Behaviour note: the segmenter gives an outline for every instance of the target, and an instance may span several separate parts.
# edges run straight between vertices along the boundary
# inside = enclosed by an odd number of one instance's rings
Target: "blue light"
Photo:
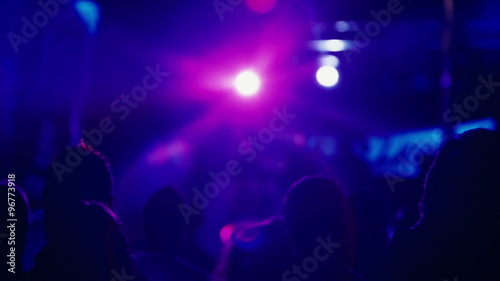
[[[461,134],[469,130],[481,128],[486,129],[495,130],[496,128],[496,123],[493,119],[489,118],[485,119],[483,119],[469,122],[463,123],[459,125],[455,128],[455,133],[457,134]]]
[[[432,159],[440,147],[447,139],[447,137],[441,128],[429,128],[431,129],[418,130],[395,134],[390,136],[383,137],[377,136],[372,136],[367,139],[367,146],[365,150],[360,146],[356,147],[358,155],[368,163],[375,174],[384,175],[384,173],[389,172],[402,177],[409,178],[417,176],[421,171],[422,165],[418,160],[419,158]],[[461,134],[469,130],[480,128],[496,130],[496,123],[494,119],[488,118],[463,123],[456,127],[454,131],[455,134]]]
[[[345,32],[351,30],[352,28],[350,23],[345,21],[338,21],[335,23],[335,27],[337,31],[341,32]]]
[[[315,149],[318,141],[316,137],[314,136],[310,136],[307,141],[306,144],[307,147],[311,149]]]
[[[334,155],[335,151],[335,139],[331,137],[325,137],[321,140],[320,147],[320,148],[323,154],[328,157]]]
[[[358,147],[357,152],[368,163],[375,174],[384,175],[387,171],[405,178],[410,178],[418,176],[421,171],[421,164],[418,159],[432,159],[435,153],[446,139],[441,128],[433,128],[400,133],[385,137],[375,136],[369,137],[367,140],[368,147],[364,150]]]
[[[80,0],[76,2],[75,3],[75,8],[85,23],[89,32],[91,33],[95,33],[97,29],[97,25],[99,21],[100,14],[100,10],[98,6],[94,2],[85,0]]]

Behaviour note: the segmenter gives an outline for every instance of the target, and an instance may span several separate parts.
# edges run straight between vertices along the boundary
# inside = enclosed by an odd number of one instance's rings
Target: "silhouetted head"
[[[476,224],[488,218],[499,217],[500,212],[500,133],[484,129],[469,130],[444,144],[437,156],[426,178],[425,191],[420,205],[421,209],[421,222],[425,221],[438,225],[454,225],[467,223]]]
[[[290,228],[293,246],[293,255],[296,263],[301,263],[308,257],[312,256],[317,249],[321,249],[322,245],[330,244],[328,258],[324,261],[322,266],[318,266],[317,271],[310,275],[310,280],[347,280],[351,274],[348,269],[352,267],[354,260],[354,248],[353,219],[347,197],[334,180],[321,176],[310,176],[301,179],[290,188],[285,200],[285,220]]]
[[[115,277],[113,269],[120,275],[123,267],[128,274],[136,274],[134,264],[128,248],[128,242],[122,231],[121,223],[116,215],[102,203],[94,202],[84,202],[68,209],[62,209],[56,218],[49,217],[46,223],[47,242],[46,261],[42,261],[56,266],[52,268],[44,264],[40,266],[42,271],[49,275],[53,274],[61,278],[76,278],[73,280],[110,280]]]
[[[301,179],[292,185],[285,199],[285,219],[291,230],[293,236],[297,239],[306,239],[315,238],[320,235],[326,235],[330,234],[335,236],[339,235],[344,236],[343,234],[349,226],[349,221],[351,218],[351,214],[346,197],[344,193],[334,180],[326,177],[318,176],[309,176]]]
[[[420,221],[409,231],[402,231],[392,242],[389,258],[390,269],[386,270],[391,277],[385,280],[440,280],[453,278],[458,275],[458,280],[483,280],[495,275],[498,269],[500,245],[498,239],[500,233],[500,136],[498,132],[482,129],[475,129],[448,140],[439,151],[426,177],[424,192],[420,205]]]
[[[109,166],[108,160],[98,152],[94,150],[89,146],[83,144],[76,147],[68,147],[56,156],[48,172],[46,179],[46,186],[44,192],[44,200],[48,200],[55,204],[52,199],[73,202],[81,202],[82,200],[102,202],[108,206],[111,206],[112,196],[111,192],[112,186],[112,177]]]
[[[169,254],[175,254],[185,241],[187,233],[187,226],[179,209],[179,205],[185,201],[180,193],[173,187],[165,187],[154,193],[146,204],[143,215],[144,223],[144,231],[149,244],[152,250],[158,251]]]

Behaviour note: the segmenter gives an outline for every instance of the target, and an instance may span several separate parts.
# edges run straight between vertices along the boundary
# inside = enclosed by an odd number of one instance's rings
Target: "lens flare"
[[[335,67],[331,66],[322,66],[317,70],[316,75],[317,82],[322,86],[327,87],[332,87],[336,85],[338,83],[339,79],[339,73],[338,71]]]
[[[261,84],[259,77],[254,72],[250,71],[243,71],[236,77],[235,81],[235,85],[236,89],[241,95],[246,96],[252,96],[256,94],[260,88],[260,84]]]

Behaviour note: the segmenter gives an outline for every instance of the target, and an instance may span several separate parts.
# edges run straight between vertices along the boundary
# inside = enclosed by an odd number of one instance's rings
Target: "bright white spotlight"
[[[332,39],[328,40],[312,40],[310,44],[312,47],[314,49],[321,52],[338,52],[347,50],[350,46],[350,42],[346,40]]]
[[[335,67],[331,66],[322,66],[317,70],[316,75],[316,79],[320,85],[324,86],[325,87],[332,87],[336,85],[338,83],[339,79],[339,73],[337,69]]]
[[[251,96],[256,94],[260,87],[261,82],[259,78],[254,72],[250,71],[243,71],[236,77],[235,82],[235,86],[237,90],[241,95],[246,96]]]

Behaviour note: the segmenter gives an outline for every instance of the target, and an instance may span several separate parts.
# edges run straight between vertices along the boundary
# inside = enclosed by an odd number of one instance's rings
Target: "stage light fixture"
[[[336,85],[338,83],[339,79],[339,73],[337,69],[335,67],[331,66],[322,66],[317,70],[316,75],[316,79],[319,84],[324,87],[332,87]]]
[[[243,96],[252,96],[256,94],[260,88],[261,84],[261,83],[260,79],[256,73],[247,70],[240,73],[236,78],[234,84],[237,91]]]

